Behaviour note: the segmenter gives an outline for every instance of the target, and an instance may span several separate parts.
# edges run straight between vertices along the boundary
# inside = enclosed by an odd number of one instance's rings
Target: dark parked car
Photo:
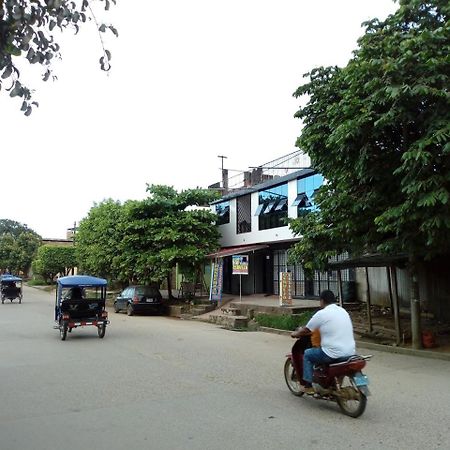
[[[127,314],[130,316],[136,313],[145,313],[147,312],[162,313],[164,309],[164,305],[161,293],[156,287],[148,286],[139,285],[135,286],[130,286],[123,290],[116,299],[114,303],[114,310],[116,313],[122,310],[126,310]]]

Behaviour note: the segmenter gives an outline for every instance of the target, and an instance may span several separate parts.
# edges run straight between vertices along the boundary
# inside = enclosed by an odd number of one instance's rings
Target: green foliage
[[[384,21],[375,19],[365,23],[366,33],[358,40],[359,46],[346,67],[316,68],[309,74],[310,80],[295,92],[296,98],[308,94],[309,102],[295,114],[305,125],[296,144],[310,155],[314,166],[328,181],[315,199],[321,211],[291,222],[292,231],[303,237],[292,253],[292,257],[304,263],[307,268],[322,268],[329,255],[346,250],[356,254],[371,252],[401,252],[428,257],[449,251],[450,211],[450,92],[450,64],[448,56],[450,48],[449,1],[435,0],[429,1],[401,0],[399,10]]]
[[[208,210],[191,208],[196,206],[207,205],[218,196],[208,190],[196,189],[179,192],[168,186],[148,186],[149,197],[141,201],[128,201],[124,205],[110,199],[94,205],[86,218],[81,221],[76,237],[76,250],[81,270],[90,274],[120,281],[125,284],[129,282],[150,283],[155,282],[160,283],[167,278],[177,263],[185,273],[194,273],[196,268],[206,255],[217,248],[219,234],[214,224],[215,216]]]
[[[34,278],[28,281],[27,284],[29,286],[44,286],[48,285],[47,281],[40,277],[34,277]]]
[[[117,259],[119,252],[119,245],[123,238],[123,228],[122,224],[124,213],[124,207],[120,202],[108,199],[100,203],[93,206],[89,212],[87,217],[80,222],[76,237],[76,253],[79,264],[79,269],[84,272],[96,276],[113,279],[119,277],[119,269],[117,263]]]
[[[295,315],[281,315],[259,314],[255,316],[255,321],[261,326],[283,330],[294,330],[300,326],[305,326],[314,313],[313,311],[308,311],[301,314]]]
[[[125,206],[125,216],[123,232],[123,239],[119,246],[120,251],[117,259],[120,267],[120,276],[129,280],[138,280],[142,282],[160,282],[169,276],[173,267],[177,264],[187,272],[193,272],[198,264],[202,262],[206,255],[217,248],[219,235],[214,223],[215,217],[209,210],[192,208],[196,206],[205,206],[218,197],[216,193],[201,189],[190,189],[179,193],[171,187],[154,185],[146,187],[150,197],[142,201],[129,202]]]
[[[77,266],[77,260],[75,254],[75,246],[63,246],[43,245],[38,249],[37,258],[33,263],[32,267],[33,269],[33,273],[40,275],[48,282],[52,282],[57,274],[64,276],[68,275],[73,268]]]
[[[0,219],[0,270],[4,271],[7,269],[13,273],[19,273],[28,274],[33,259],[41,242],[41,237],[27,226],[15,221],[7,219]]]
[[[108,30],[116,36],[118,35],[117,31],[113,26],[98,22],[91,7],[93,0],[83,0],[79,2],[68,0],[0,0],[0,91],[4,83],[9,82],[6,89],[11,97],[18,97],[23,99],[21,109],[27,116],[31,114],[33,105],[38,106],[37,102],[32,101],[32,91],[20,82],[20,74],[14,58],[26,59],[31,64],[40,64],[43,68],[43,80],[56,79],[52,74],[52,60],[61,58],[59,43],[55,42],[56,29],[62,30],[71,29],[76,35],[81,25],[90,21],[97,26],[104,55],[100,59],[100,68],[105,71],[110,69],[111,52],[104,48],[101,34]],[[104,5],[104,10],[109,10],[111,3],[115,4],[117,0],[100,0]]]

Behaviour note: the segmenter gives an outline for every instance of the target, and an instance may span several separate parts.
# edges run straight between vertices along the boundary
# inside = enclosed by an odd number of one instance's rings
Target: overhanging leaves
[[[53,31],[57,26],[60,30],[71,29],[77,34],[81,24],[93,19],[92,23],[96,23],[96,18],[89,0],[83,0],[81,4],[70,0],[0,0],[0,91],[4,80],[9,80],[13,84],[19,82],[20,74],[16,67],[16,58],[23,57],[31,64],[40,64],[43,68],[43,81],[49,80],[52,72],[51,61],[55,58],[61,58],[59,45],[54,39]],[[27,104],[27,108],[21,109],[27,115],[31,114],[33,104],[30,89],[25,86],[21,89],[14,88],[10,95],[14,97],[18,96]],[[111,54],[103,47],[103,39],[100,38],[105,60],[100,63],[101,69],[106,71],[110,69]],[[110,25],[102,25],[104,31],[110,29],[114,35],[118,36],[117,30]],[[111,0],[99,0],[105,4],[105,10],[109,9]]]
[[[432,1],[402,0],[398,11],[382,22],[376,19],[366,23],[366,33],[358,40],[359,46],[346,68],[316,68],[309,75],[309,82],[298,88],[294,96],[309,95],[309,102],[295,114],[305,125],[296,144],[311,156],[314,167],[329,181],[316,200],[321,211],[317,215],[299,219],[292,224],[293,231],[304,237],[293,252],[294,257],[310,267],[321,267],[328,256],[334,252],[346,250],[355,253],[375,251],[392,252],[407,252],[428,257],[450,250],[448,238],[449,228],[450,163],[449,154],[450,118],[449,83],[450,65],[448,57],[450,48],[449,13],[448,2],[438,0]]]

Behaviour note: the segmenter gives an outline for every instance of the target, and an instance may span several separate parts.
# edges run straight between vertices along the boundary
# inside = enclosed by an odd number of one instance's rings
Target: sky
[[[29,118],[20,111],[21,102],[0,92],[0,186],[2,194],[0,202],[0,219],[10,219],[25,224],[45,238],[65,238],[67,229],[85,217],[93,205],[107,198],[123,201],[146,198],[146,184],[167,184],[179,190],[207,186],[221,180],[219,155],[227,156],[223,164],[232,174],[270,161],[296,150],[295,143],[303,124],[293,116],[303,101],[293,98],[292,93],[307,80],[303,75],[318,66],[345,66],[357,47],[357,39],[365,32],[360,23],[375,17],[383,20],[399,6],[391,0],[217,0],[117,0],[117,5],[108,12],[96,8],[97,20],[116,26],[120,35],[116,39],[110,32],[103,35],[105,45],[112,53],[112,69],[107,73],[100,71],[98,60],[102,54],[100,41],[93,22],[88,23],[76,36],[69,29],[57,40],[61,45],[62,60],[54,64],[55,81],[41,82],[39,66],[21,65],[22,80],[35,90],[34,96],[40,105]]]

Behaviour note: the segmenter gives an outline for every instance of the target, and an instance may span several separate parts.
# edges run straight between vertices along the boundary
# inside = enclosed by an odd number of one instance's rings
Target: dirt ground
[[[351,315],[355,332],[360,338],[382,344],[388,344],[392,345],[396,339],[394,317],[390,308],[371,307],[372,327],[372,332],[369,331],[368,312],[365,304],[349,308],[349,314]],[[435,351],[450,351],[450,323],[443,323],[428,317],[421,317],[421,325],[424,335],[423,340],[424,348],[427,344]],[[406,347],[411,347],[411,332],[410,315],[401,312],[400,317],[400,327],[401,329],[399,346]]]

